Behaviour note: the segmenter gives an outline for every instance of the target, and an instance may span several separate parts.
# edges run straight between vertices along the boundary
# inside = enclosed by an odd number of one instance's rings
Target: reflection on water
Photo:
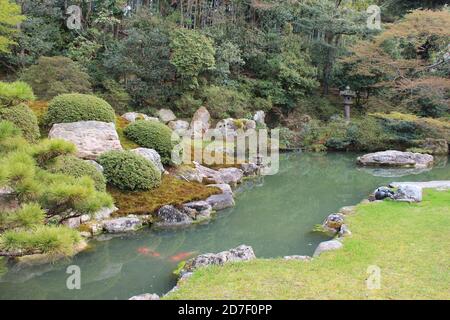
[[[446,163],[432,170],[420,172],[400,172],[357,169],[355,165],[356,154],[290,154],[282,156],[279,175],[263,177],[255,181],[244,183],[237,193],[237,204],[235,208],[219,212],[212,221],[178,230],[158,230],[146,229],[134,234],[102,237],[96,241],[91,242],[93,249],[82,253],[70,260],[48,265],[29,267],[10,265],[9,272],[1,276],[1,259],[0,264],[0,299],[125,299],[145,292],[162,294],[171,289],[176,282],[172,272],[180,261],[198,253],[222,251],[243,244],[252,245],[258,257],[280,257],[286,255],[311,255],[318,243],[326,238],[322,235],[310,232],[314,226],[322,221],[328,215],[343,206],[357,203],[377,187],[392,182],[394,176],[396,181],[407,181],[450,180],[450,170]],[[66,285],[66,267],[73,264],[81,267],[81,290],[67,290]]]

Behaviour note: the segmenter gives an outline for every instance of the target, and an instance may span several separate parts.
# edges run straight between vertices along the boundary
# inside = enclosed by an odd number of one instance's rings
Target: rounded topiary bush
[[[90,177],[94,182],[96,190],[101,191],[106,191],[106,180],[102,173],[92,164],[87,161],[78,158],[74,156],[68,156],[60,156],[56,158],[49,168],[49,171],[55,173],[60,173],[68,175],[76,178],[80,178],[84,176]]]
[[[113,108],[104,100],[93,95],[79,94],[63,94],[52,99],[49,105],[47,113],[45,117],[45,123],[50,126],[56,123],[65,123],[94,120],[105,122],[115,122],[115,114]]]
[[[162,164],[170,164],[171,160],[171,153],[174,146],[174,142],[172,142],[172,130],[165,125],[156,121],[136,121],[125,128],[124,132],[127,137],[134,142],[142,147],[149,148],[156,150],[161,157]]]
[[[38,119],[32,111],[26,104],[21,104],[11,107],[6,107],[0,108],[0,120],[5,120],[11,122],[18,128],[22,131],[22,136],[28,141],[33,143],[37,141],[40,137],[40,133],[38,123]]]
[[[125,190],[148,190],[159,186],[161,182],[161,175],[159,170],[149,161],[143,157],[130,151],[112,151],[102,154],[97,161],[103,166],[105,175],[107,182],[120,189]]]

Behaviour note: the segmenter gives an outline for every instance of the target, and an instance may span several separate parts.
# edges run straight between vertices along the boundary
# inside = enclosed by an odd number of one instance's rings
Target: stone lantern
[[[350,121],[350,110],[351,106],[353,103],[353,99],[356,95],[357,94],[353,91],[349,89],[351,88],[348,86],[346,86],[345,90],[340,92],[340,94],[344,99],[344,113],[346,121]]]

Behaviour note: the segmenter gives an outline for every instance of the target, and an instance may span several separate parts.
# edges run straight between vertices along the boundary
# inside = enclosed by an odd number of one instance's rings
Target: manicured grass
[[[341,250],[325,253],[311,262],[275,260],[258,260],[246,263],[229,264],[223,267],[212,267],[199,270],[187,281],[181,285],[181,289],[167,297],[173,299],[450,299],[450,192],[427,190],[422,204],[412,204],[387,201],[380,203],[359,205],[356,214],[346,218],[354,235],[344,240],[344,246]],[[368,267],[374,265],[381,268],[381,289],[368,290],[366,283]]]
[[[115,213],[119,215],[138,214],[150,214],[154,212],[164,205],[180,205],[192,201],[202,200],[207,198],[211,195],[220,193],[221,189],[205,186],[199,183],[187,182],[168,175],[163,175],[160,187],[147,191],[126,192],[115,188],[108,188],[108,192],[113,196],[116,206],[120,209]]]

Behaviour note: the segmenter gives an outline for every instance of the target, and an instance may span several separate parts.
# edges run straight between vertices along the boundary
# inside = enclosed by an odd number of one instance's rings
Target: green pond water
[[[176,280],[172,273],[180,260],[191,254],[222,251],[243,244],[251,245],[258,257],[268,258],[289,255],[311,255],[319,242],[328,239],[323,235],[311,232],[315,225],[322,222],[325,217],[343,206],[356,204],[377,187],[393,181],[411,181],[450,180],[450,168],[445,157],[431,170],[418,171],[402,170],[362,169],[355,166],[356,154],[287,154],[281,156],[280,171],[276,176],[269,176],[244,184],[237,192],[236,207],[220,212],[208,223],[182,229],[166,230],[145,229],[134,234],[115,237],[104,237],[92,242],[92,249],[81,253],[72,259],[42,266],[28,267],[3,263],[0,267],[0,299],[127,299],[135,294],[148,293],[164,294],[174,286]],[[81,271],[81,290],[68,290],[66,286],[67,275],[66,270],[69,265],[78,265]]]

